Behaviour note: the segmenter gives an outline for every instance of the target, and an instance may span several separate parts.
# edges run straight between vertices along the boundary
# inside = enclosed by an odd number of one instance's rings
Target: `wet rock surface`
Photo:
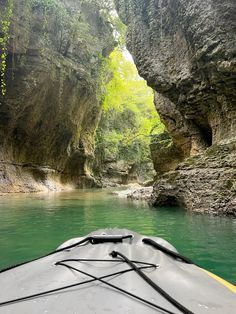
[[[162,174],[168,171],[176,169],[179,163],[180,162],[184,160],[184,155],[182,150],[174,144],[173,145],[173,141],[170,136],[167,132],[164,132],[156,137],[154,141],[153,140],[150,146],[151,155],[155,169],[155,170],[157,174],[158,175]]]
[[[155,167],[159,175],[155,185],[151,203],[155,206],[180,203],[192,211],[235,215],[236,210],[235,199],[235,169],[236,107],[236,44],[235,40],[236,26],[236,4],[234,0],[219,1],[173,0],[169,1],[159,0],[148,1],[136,0],[116,0],[117,9],[122,20],[128,27],[127,39],[128,43],[128,48],[133,56],[140,74],[156,92],[155,101],[157,110],[173,141],[172,147],[168,146],[166,151],[158,148],[154,157]]]
[[[153,191],[153,187],[143,187],[138,189],[137,189],[127,195],[128,200],[129,199],[136,200],[149,201]]]
[[[168,172],[159,178],[156,182],[150,202],[153,206],[161,206],[166,205],[183,206],[193,211],[198,212],[210,213],[216,215],[221,214],[230,215],[236,217],[236,152],[236,142],[231,142],[227,144],[214,145],[206,151],[205,155],[191,157],[182,162],[175,171]]]
[[[151,186],[147,187],[143,187],[137,184],[129,184],[126,188],[126,189],[118,191],[113,192],[113,194],[118,196],[119,197],[123,198],[127,198],[131,200],[135,200],[149,202],[153,191],[153,187]]]
[[[93,138],[100,114],[100,76],[103,59],[113,50],[114,42],[111,27],[102,14],[97,6],[88,1],[67,0],[60,3],[59,11],[45,2],[29,1],[14,1],[13,16],[10,31],[10,38],[8,51],[6,81],[8,93],[0,98],[0,192],[35,191],[46,189],[55,190],[68,184],[77,187],[91,187],[96,186],[96,182],[91,173],[90,166],[94,156]],[[4,10],[8,1],[0,1],[0,18],[3,18]]]

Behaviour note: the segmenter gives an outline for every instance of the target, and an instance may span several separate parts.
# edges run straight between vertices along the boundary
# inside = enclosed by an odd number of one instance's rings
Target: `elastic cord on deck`
[[[147,238],[143,238],[142,241],[145,245],[146,244],[150,245],[166,254],[176,259],[178,259],[188,264],[194,264],[196,265],[193,261],[186,257],[176,252],[172,251],[156,242],[154,240]]]
[[[123,239],[132,239],[134,235],[129,234],[124,236],[120,235],[108,236],[110,235],[96,235],[87,237],[75,243],[65,247],[63,247],[60,249],[55,250],[49,253],[22,263],[5,268],[1,270],[0,269],[0,273],[2,273],[18,267],[43,258],[60,252],[68,250],[85,243],[88,242],[92,244],[96,244],[108,242],[112,242],[116,243],[118,242],[122,242]]]
[[[6,301],[0,303],[0,307],[9,305],[29,300],[36,298],[42,297],[46,295],[65,290],[71,288],[77,287],[85,284],[93,282],[97,280],[101,280],[118,275],[119,275],[132,271],[132,269],[128,269],[121,271],[102,276],[103,277],[98,277],[90,276],[92,279],[77,283],[60,287],[54,289],[48,290],[34,294],[14,299]],[[55,263],[55,265],[62,265],[72,269],[73,267],[70,266],[62,263],[64,262],[62,261]],[[152,264],[148,266],[143,266],[139,268],[144,269],[154,268]],[[116,261],[120,263],[120,260]]]
[[[189,310],[172,297],[165,291],[154,282],[139,269],[138,268],[135,264],[124,255],[121,253],[116,251],[112,251],[110,255],[114,258],[120,256],[131,268],[153,288],[159,293],[168,301],[177,308],[183,313],[188,314],[194,314],[193,312]]]

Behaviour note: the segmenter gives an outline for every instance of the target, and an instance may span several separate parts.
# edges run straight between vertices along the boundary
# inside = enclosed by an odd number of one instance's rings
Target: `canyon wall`
[[[151,201],[154,206],[173,204],[182,205],[193,211],[217,214],[225,214],[236,215],[236,88],[236,37],[236,2],[232,0],[209,0],[205,1],[197,0],[116,0],[116,7],[123,22],[128,26],[127,35],[127,44],[136,64],[140,74],[156,92],[155,103],[157,110],[171,137],[171,143],[165,146],[152,147],[155,165],[158,175]]]
[[[97,185],[90,171],[90,166],[94,153],[93,140],[100,114],[101,84],[101,74],[104,60],[114,48],[113,30],[106,17],[94,2],[83,0],[46,1],[30,0],[13,1],[13,14],[10,20],[6,77],[7,92],[5,96],[0,95],[0,192],[24,192],[46,190],[56,190],[67,187],[91,187]],[[5,0],[0,0],[0,20],[9,19],[4,15],[9,2]]]

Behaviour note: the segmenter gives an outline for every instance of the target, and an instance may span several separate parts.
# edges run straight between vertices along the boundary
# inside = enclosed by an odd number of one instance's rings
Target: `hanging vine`
[[[1,94],[4,96],[6,93],[6,71],[7,63],[6,65],[7,53],[7,46],[10,36],[9,31],[11,22],[11,18],[13,13],[13,0],[7,0],[7,5],[1,22],[0,41],[0,54],[1,58],[0,65],[0,73],[1,80],[0,78],[1,90]]]

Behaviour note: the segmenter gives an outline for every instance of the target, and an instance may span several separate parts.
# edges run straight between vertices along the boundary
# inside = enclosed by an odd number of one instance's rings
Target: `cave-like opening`
[[[178,197],[175,195],[164,194],[160,193],[158,196],[158,197],[155,204],[153,205],[156,207],[182,207],[184,202],[182,201],[180,197]]]
[[[208,147],[212,146],[213,142],[213,136],[212,129],[210,126],[202,129],[202,134],[204,134],[204,138],[206,143],[208,146]]]
[[[203,141],[206,147],[208,147],[212,146],[213,140],[213,134],[211,126],[202,118],[203,119],[193,120],[193,123],[195,127],[198,131],[202,141]]]

